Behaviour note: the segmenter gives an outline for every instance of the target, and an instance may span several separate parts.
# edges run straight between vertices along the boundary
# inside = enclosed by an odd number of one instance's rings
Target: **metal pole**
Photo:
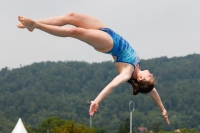
[[[132,112],[130,112],[130,133],[132,133]]]
[[[92,116],[90,114],[90,121],[89,119],[90,125],[91,128],[92,126]],[[93,101],[88,100],[86,101],[89,106],[92,102]]]
[[[90,127],[92,127],[92,116],[90,116]]]
[[[132,113],[134,110],[135,106],[132,100],[131,102],[130,100],[129,104],[130,118],[130,133],[132,133]]]

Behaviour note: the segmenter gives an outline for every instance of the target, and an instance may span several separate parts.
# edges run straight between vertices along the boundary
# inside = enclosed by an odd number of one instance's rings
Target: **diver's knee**
[[[69,12],[71,13],[65,14],[66,15],[64,16],[68,18],[72,20],[77,16],[76,14],[78,13],[73,12]]]
[[[75,36],[80,33],[80,29],[75,27],[68,27],[66,31],[67,31],[70,36]]]

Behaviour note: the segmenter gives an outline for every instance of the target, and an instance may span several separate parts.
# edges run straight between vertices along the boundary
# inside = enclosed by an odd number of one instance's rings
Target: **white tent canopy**
[[[12,132],[13,133],[27,133],[27,132],[22,122],[21,118],[20,117],[15,127]]]

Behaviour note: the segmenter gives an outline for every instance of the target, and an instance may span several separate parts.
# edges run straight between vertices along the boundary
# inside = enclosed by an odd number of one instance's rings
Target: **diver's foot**
[[[18,16],[18,20],[22,23],[17,25],[19,28],[26,28],[30,31],[31,31],[35,30],[33,29],[36,28],[36,22],[28,18],[22,16]]]
[[[16,26],[19,28],[23,28],[21,29],[26,28],[25,26],[20,23]]]

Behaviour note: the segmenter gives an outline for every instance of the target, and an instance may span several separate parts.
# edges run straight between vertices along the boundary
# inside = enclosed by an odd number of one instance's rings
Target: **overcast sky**
[[[34,32],[19,29],[15,26],[18,24],[17,16],[22,15],[36,20],[64,14],[71,12],[75,12],[87,14],[95,17],[99,19],[104,23],[126,39],[139,54],[142,59],[149,59],[164,56],[170,57],[179,56],[184,56],[195,53],[200,54],[200,19],[199,15],[200,11],[200,0],[58,0],[60,1],[52,0],[1,0],[0,9],[0,69],[5,67],[14,68],[31,64],[35,62],[50,61],[76,61],[99,62],[112,60],[112,56],[95,51],[93,48],[82,42],[71,38],[62,38],[53,36],[38,30],[34,30]]]

